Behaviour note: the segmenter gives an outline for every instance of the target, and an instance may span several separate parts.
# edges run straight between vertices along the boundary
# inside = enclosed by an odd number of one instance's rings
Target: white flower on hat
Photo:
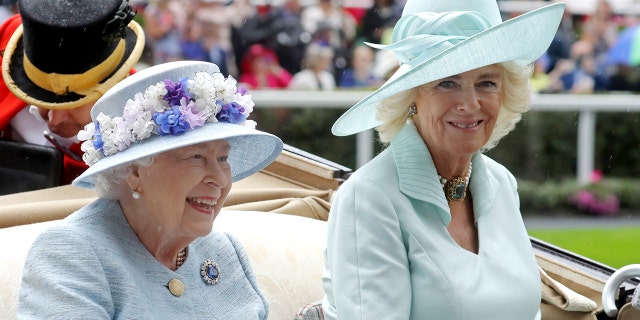
[[[100,113],[95,120],[78,133],[78,139],[83,141],[81,148],[84,152],[83,159],[88,165],[92,165],[102,158],[127,149],[131,144],[140,142],[154,135],[179,135],[209,123],[223,122],[242,125],[255,128],[255,121],[246,121],[255,104],[244,87],[237,88],[237,80],[230,76],[226,78],[220,73],[197,72],[193,79],[182,79],[176,82],[167,79],[150,86],[127,101],[122,116],[112,117]]]

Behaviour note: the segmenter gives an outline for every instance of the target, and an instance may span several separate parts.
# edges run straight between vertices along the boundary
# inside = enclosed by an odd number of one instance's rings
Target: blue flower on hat
[[[100,131],[100,127],[99,123],[96,123],[96,129],[94,135],[93,145],[95,149],[99,150],[102,149],[104,143],[102,139],[102,135]]]
[[[246,115],[244,115],[244,109],[241,105],[236,102],[232,102],[227,104],[223,104],[221,109],[217,116],[219,121],[223,122],[234,123],[243,123],[246,119]]]
[[[153,115],[153,119],[156,124],[158,124],[158,133],[161,135],[177,135],[185,132],[191,128],[191,126],[184,119],[181,112],[177,106],[172,106],[171,109],[161,112],[157,112]]]

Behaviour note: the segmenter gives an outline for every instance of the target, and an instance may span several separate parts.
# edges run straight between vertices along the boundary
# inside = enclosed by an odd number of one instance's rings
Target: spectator
[[[359,38],[363,41],[374,43],[381,43],[381,39],[382,35],[386,29],[392,28],[400,17],[402,12],[402,6],[398,5],[395,0],[374,0],[372,5],[366,10],[361,21],[359,29]]]
[[[351,68],[347,69],[344,71],[340,81],[339,87],[346,88],[352,88],[356,87],[363,88],[374,88],[379,86],[382,84],[382,80],[373,73],[374,54],[373,49],[366,45],[357,45],[352,52],[351,64]]]
[[[204,27],[202,23],[192,18],[189,23],[185,27],[183,34],[180,41],[180,46],[182,57],[186,60],[209,61],[209,50],[205,47],[204,38]]]
[[[53,146],[42,133],[46,130],[50,131],[64,155],[64,167],[61,184],[67,184],[88,167],[77,156],[82,155],[76,135],[91,119],[89,111],[101,94],[131,73],[142,52],[144,45],[144,32],[138,23],[132,20],[134,16],[130,6],[122,6],[122,0],[97,1],[89,0],[66,1],[44,0],[33,1],[19,0],[20,14],[9,19],[0,27],[3,58],[2,66],[4,82],[0,86],[0,100],[4,102],[0,112],[0,138],[32,144]]]
[[[550,89],[554,92],[589,93],[606,90],[608,83],[608,79],[605,73],[597,68],[592,45],[589,41],[579,40],[572,45],[569,59],[564,59],[557,62],[555,69],[548,73],[551,79]]]
[[[305,30],[313,36],[312,42],[319,42],[324,45],[332,47],[333,51],[333,65],[332,69],[337,82],[348,63],[350,50],[355,40],[357,26],[357,22],[351,13],[347,11],[339,4],[339,0],[317,0],[317,4],[306,7],[302,12],[301,17]]]
[[[533,71],[530,80],[532,87],[533,91],[537,93],[542,92],[546,92],[549,88],[551,84],[551,80],[550,76],[546,73],[548,62],[550,61],[546,53],[536,60],[533,64]]]
[[[303,29],[300,19],[300,9],[299,0],[286,0],[282,6],[261,5],[253,16],[249,17],[242,25],[234,29],[234,49],[236,57],[243,57],[251,45],[258,43],[263,45],[274,51],[278,57],[282,66],[291,74],[295,73],[301,70],[300,64],[302,60],[307,44],[311,41],[311,35]]]
[[[297,73],[300,69],[300,64],[304,56],[304,51],[313,36],[304,30],[301,20],[302,7],[299,0],[285,0],[282,6],[276,7],[272,9],[274,26],[272,26],[275,33],[270,37],[274,38],[269,42],[270,47],[274,50],[279,59],[281,65],[291,74]]]
[[[182,6],[172,0],[152,0],[147,6],[144,11],[145,33],[153,54],[153,64],[158,64],[170,61],[182,60],[180,41],[180,37],[182,30],[178,17],[182,14],[184,14]]]
[[[290,89],[301,90],[331,90],[335,89],[336,85],[334,76],[331,71],[334,54],[332,47],[322,45],[315,43],[311,43],[306,51],[302,66],[304,68],[299,72],[294,74],[289,86]]]
[[[355,38],[356,28],[356,22],[354,17],[349,13],[343,10],[341,6],[334,4],[334,0],[318,0],[317,3],[306,8],[302,12],[301,19],[305,30],[311,34],[315,34],[321,29],[329,30],[330,34],[327,38],[328,43],[325,43],[335,49],[349,47],[352,42]]]
[[[613,13],[609,0],[599,0],[593,13],[583,24],[580,39],[582,40],[589,41],[593,47],[593,53],[597,63],[600,66],[605,64],[606,54],[609,48],[614,44],[617,39],[621,22],[621,18]]]
[[[287,88],[290,82],[292,77],[290,73],[280,66],[277,55],[271,50],[260,44],[253,44],[249,49],[242,62],[242,70],[238,81],[243,84],[252,89],[281,88]]]
[[[549,59],[548,72],[555,68],[556,63],[560,60],[569,58],[571,47],[577,36],[573,19],[573,15],[569,12],[565,10],[558,30],[555,35],[553,40],[547,52]]]
[[[6,20],[12,16],[18,13],[17,2],[16,0],[5,0],[0,2],[0,23],[4,22]]]
[[[240,60],[242,55],[236,55],[235,46],[232,42],[232,29],[236,26],[243,24],[246,19],[254,14],[255,8],[249,5],[247,0],[194,0],[195,6],[191,18],[204,23],[205,46],[209,51],[209,60],[219,66],[223,74],[233,75],[236,78],[239,74],[239,68],[236,59]]]

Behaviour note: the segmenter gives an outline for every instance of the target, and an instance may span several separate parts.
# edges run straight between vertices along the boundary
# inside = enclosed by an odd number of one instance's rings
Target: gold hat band
[[[125,52],[125,40],[121,39],[115,49],[109,57],[99,64],[83,73],[79,74],[70,74],[48,73],[44,72],[33,65],[25,54],[23,59],[24,71],[29,79],[38,86],[49,91],[53,92],[58,95],[63,95],[69,92],[74,92],[83,95],[90,94],[84,90],[92,88],[114,71],[123,57]]]

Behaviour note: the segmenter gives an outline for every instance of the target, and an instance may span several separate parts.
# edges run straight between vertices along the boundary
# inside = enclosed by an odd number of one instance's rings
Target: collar
[[[448,224],[450,220],[450,209],[439,180],[435,165],[428,149],[418,132],[414,124],[406,124],[392,142],[390,146],[398,172],[399,184],[400,191],[411,198],[430,203],[441,209],[441,214],[444,222]],[[473,169],[469,187],[473,197],[473,202],[477,219],[481,213],[486,211],[493,203],[498,185],[496,177],[490,171],[485,156],[479,153],[472,155]]]

